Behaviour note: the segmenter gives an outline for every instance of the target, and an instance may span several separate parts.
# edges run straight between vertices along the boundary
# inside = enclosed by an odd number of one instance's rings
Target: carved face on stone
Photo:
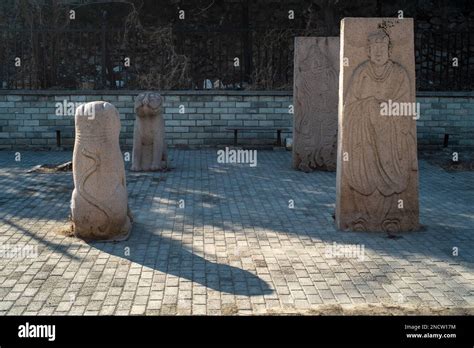
[[[386,33],[382,31],[378,31],[368,36],[368,52],[370,60],[372,63],[378,66],[382,66],[389,60],[390,56],[390,40]]]
[[[316,74],[325,71],[329,65],[327,59],[320,49],[317,44],[313,44],[308,50],[306,55],[303,60],[300,66],[307,68],[299,71],[309,71],[314,74]]]
[[[326,69],[327,67],[326,61],[322,55],[321,54],[312,60],[311,69],[311,70],[313,73],[317,73]]]
[[[140,116],[150,114],[155,114],[159,113],[162,103],[162,99],[159,93],[147,92],[138,95],[135,99],[135,104],[134,106],[136,114]]]

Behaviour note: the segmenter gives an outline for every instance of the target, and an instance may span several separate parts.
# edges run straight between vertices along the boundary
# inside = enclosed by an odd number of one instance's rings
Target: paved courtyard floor
[[[60,163],[71,159],[71,152],[21,152],[21,162],[15,162],[15,152],[0,151],[0,245],[2,253],[0,260],[0,314],[55,314],[89,315],[170,314],[244,314],[293,313],[365,313],[376,312],[394,314],[404,311],[412,313],[442,310],[473,313],[474,301],[474,172],[449,172],[420,160],[420,199],[422,231],[393,237],[382,233],[341,232],[336,230],[333,218],[335,203],[335,173],[317,172],[307,174],[291,170],[291,152],[258,151],[258,166],[217,163],[216,150],[204,150],[170,150],[173,171],[162,173],[127,173],[129,202],[135,221],[131,239],[118,243],[87,243],[60,233],[66,228],[73,185],[71,173],[27,174],[27,170],[37,164]],[[342,255],[329,253],[344,245],[357,245],[363,253]],[[38,253],[27,257],[19,252],[20,248]]]

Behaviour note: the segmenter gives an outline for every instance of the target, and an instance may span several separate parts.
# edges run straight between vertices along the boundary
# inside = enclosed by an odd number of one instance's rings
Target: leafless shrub
[[[144,39],[153,47],[153,56],[148,56],[148,62],[142,60],[137,66],[138,84],[140,88],[149,89],[157,89],[164,90],[189,88],[191,83],[190,70],[190,60],[186,55],[177,53],[174,42],[173,29],[169,26],[164,27],[141,31]]]
[[[271,90],[288,90],[292,88],[293,65],[294,39],[295,34],[293,29],[271,29],[263,32],[258,32],[258,42],[253,53],[253,60],[252,83],[248,89]],[[298,35],[303,36],[314,34],[314,30],[308,29],[304,32]],[[287,76],[280,76],[285,73]]]

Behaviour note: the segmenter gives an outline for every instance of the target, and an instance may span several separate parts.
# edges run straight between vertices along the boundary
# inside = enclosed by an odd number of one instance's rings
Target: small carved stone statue
[[[74,189],[71,200],[71,214],[74,235],[85,240],[97,240],[120,241],[128,238],[132,225],[132,217],[128,207],[128,199],[126,185],[124,164],[119,145],[120,121],[119,114],[116,108],[110,103],[101,101],[95,101],[81,106],[77,109],[75,117],[75,128],[76,132],[73,156],[73,169]]]
[[[145,92],[138,95],[135,100],[135,105],[136,119],[134,127],[133,150],[131,171],[158,171],[167,169],[167,146],[165,138],[165,122],[162,113],[162,99],[160,94],[152,92]]]

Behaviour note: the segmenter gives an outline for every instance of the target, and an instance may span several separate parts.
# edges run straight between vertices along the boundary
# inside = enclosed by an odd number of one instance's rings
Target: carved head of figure
[[[390,38],[384,30],[380,29],[375,32],[371,33],[368,37],[368,54],[371,62],[378,66],[383,66],[389,60],[391,51],[391,45]]]
[[[300,68],[300,71],[305,71],[309,70],[312,73],[318,73],[325,70],[329,64],[328,60],[324,53],[321,50],[317,44],[312,44],[308,50],[306,55],[303,59],[300,65],[303,69]]]
[[[100,135],[103,139],[110,136],[117,137],[120,131],[120,118],[118,110],[111,103],[102,101],[96,101],[81,105],[76,109],[75,120],[76,136],[78,140],[85,141],[89,141],[88,139],[92,137],[96,137]]]
[[[145,92],[139,94],[135,99],[134,108],[137,115],[141,117],[151,115],[149,116],[161,115],[162,98],[159,93],[151,92]]]

